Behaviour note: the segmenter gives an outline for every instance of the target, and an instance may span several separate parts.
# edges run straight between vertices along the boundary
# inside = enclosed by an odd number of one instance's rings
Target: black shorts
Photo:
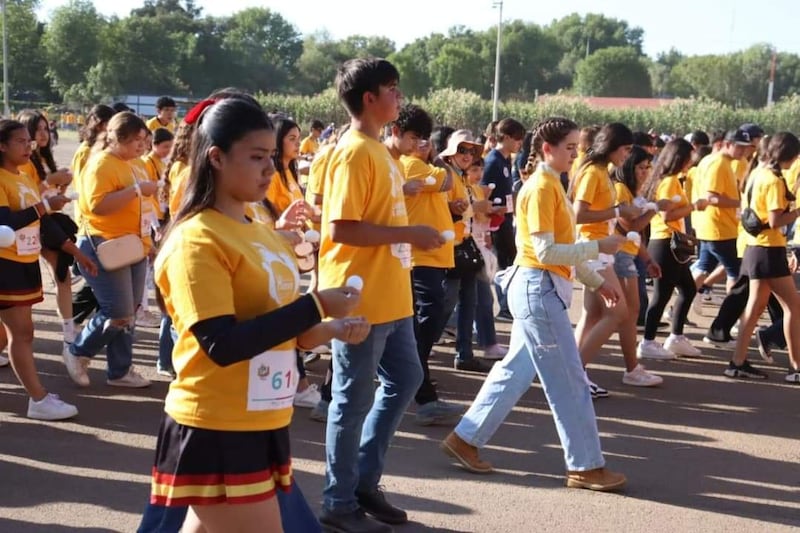
[[[276,490],[289,491],[292,483],[289,428],[260,431],[228,431],[201,429],[178,424],[170,415],[165,414],[160,427],[152,476],[151,503],[158,505],[174,506],[254,503],[272,498]]]
[[[31,306],[42,301],[43,297],[41,272],[39,262],[24,263],[0,258],[0,310],[8,309],[17,306]]]
[[[788,264],[787,253],[786,247],[747,246],[742,261],[741,270],[742,274],[749,276],[750,279],[769,279],[786,277],[791,275]]]

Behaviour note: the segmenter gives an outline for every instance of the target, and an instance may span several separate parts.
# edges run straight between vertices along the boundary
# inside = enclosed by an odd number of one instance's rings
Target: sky
[[[652,57],[673,47],[688,55],[719,54],[743,49],[758,43],[769,43],[781,51],[800,54],[800,34],[797,30],[797,0],[764,0],[760,3],[748,0],[596,0],[503,0],[503,20],[519,19],[543,25],[574,12],[581,14],[592,12],[628,21],[629,25],[644,28],[644,52]],[[221,16],[246,7],[261,6],[276,10],[304,35],[326,29],[336,40],[353,34],[386,36],[394,41],[399,48],[417,38],[436,32],[446,33],[448,28],[458,24],[481,31],[497,24],[499,13],[492,0],[404,0],[394,3],[382,0],[195,0],[205,14]],[[104,15],[126,16],[142,0],[94,0],[95,7]],[[42,0],[41,15],[46,18],[53,9],[65,4],[67,0]]]

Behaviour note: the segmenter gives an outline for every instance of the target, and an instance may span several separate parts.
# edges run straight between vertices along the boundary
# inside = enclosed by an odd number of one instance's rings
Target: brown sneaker
[[[441,450],[449,456],[455,459],[467,470],[473,473],[482,474],[487,474],[493,471],[492,465],[489,463],[480,459],[479,455],[478,448],[469,444],[459,437],[455,432],[451,432],[440,444]]]
[[[605,468],[598,468],[593,470],[583,471],[567,471],[566,486],[572,488],[580,488],[598,491],[612,491],[623,487],[626,482],[626,478],[623,474],[611,471]]]

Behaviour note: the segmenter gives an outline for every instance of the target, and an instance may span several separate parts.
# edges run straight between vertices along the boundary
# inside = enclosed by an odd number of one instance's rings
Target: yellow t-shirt
[[[618,204],[627,205],[632,205],[634,199],[632,194],[626,185],[620,182],[614,181],[614,187]],[[639,245],[632,241],[628,240],[621,248],[620,251],[630,255],[637,256],[639,252]]]
[[[261,202],[250,202],[245,207],[245,215],[252,220],[266,225],[271,229],[275,229],[275,221],[269,209]]]
[[[82,219],[85,224],[80,230],[82,234],[89,233],[109,240],[131,234],[139,235],[145,244],[145,248],[149,248],[149,224],[142,216],[142,208],[150,199],[135,196],[120,209],[110,214],[99,215],[92,212],[106,195],[133,186],[135,173],[132,162],[140,160],[125,161],[107,152],[103,151],[92,157],[82,173],[78,201],[82,214]]]
[[[663,200],[670,200],[677,195],[681,196],[681,200],[678,204],[679,207],[683,207],[689,204],[685,191],[681,185],[677,175],[663,177],[657,187],[654,200],[656,202]],[[662,212],[659,211],[651,220],[651,239],[669,239],[675,231],[681,232],[685,232],[685,222],[683,218],[665,222]]]
[[[607,167],[597,164],[593,164],[582,168],[576,178],[576,182],[574,186],[574,202],[582,201],[588,203],[590,210],[595,211],[605,210],[614,207],[616,200],[616,194]],[[577,225],[579,236],[582,240],[597,240],[609,236],[609,221],[591,223]]]
[[[724,195],[730,198],[739,198],[737,178],[731,166],[731,158],[721,153],[717,153],[704,158],[698,166],[698,175],[701,183],[695,185],[695,191],[701,191],[698,197],[705,197],[711,192]],[[738,231],[738,221],[736,215],[737,208],[721,208],[710,204],[704,211],[698,212],[693,222],[698,240],[717,241],[736,239]]]
[[[516,241],[517,255],[515,259],[515,265],[546,270],[567,279],[572,278],[572,267],[567,265],[540,264],[534,249],[531,236],[535,233],[552,233],[554,244],[575,244],[575,216],[571,205],[564,192],[559,176],[543,169],[540,166],[521,188],[516,203]]]
[[[22,172],[15,174],[3,168],[0,168],[0,207],[7,207],[13,212],[20,211],[35,205],[41,201],[38,185],[34,178]],[[41,247],[40,240],[40,223],[38,218],[27,226],[16,230],[16,242],[5,248],[0,248],[0,258],[21,263],[32,263],[38,261]]]
[[[440,192],[447,178],[447,170],[427,164],[416,156],[401,156],[400,161],[406,180],[424,180],[431,176],[437,181],[432,185],[426,185],[416,196],[407,196],[405,200],[408,213],[409,225],[427,225],[442,231],[448,230],[453,231],[454,226],[448,204],[446,192]],[[449,241],[443,246],[437,249],[426,251],[412,246],[413,267],[422,266],[440,268],[454,268],[454,249],[453,241]]]
[[[91,154],[91,146],[84,140],[74,154],[70,167],[73,174],[73,180],[77,180],[80,173],[85,166]]]
[[[318,151],[319,147],[319,142],[311,134],[302,140],[299,150],[300,155],[314,154]]]
[[[800,172],[800,157],[795,160],[795,161],[789,169],[783,172],[788,186],[790,191],[794,192]]]
[[[324,191],[324,177],[327,172],[330,156],[333,152],[335,145],[329,145],[316,155],[310,166],[306,187],[305,198],[307,203],[320,209],[323,206],[315,206],[315,196],[323,197]],[[320,231],[321,224],[314,222],[309,222],[309,226],[316,231]]]
[[[752,187],[752,198],[750,206],[757,214],[763,223],[768,224],[768,217],[770,211],[783,210],[790,204],[786,197],[786,189],[782,179],[775,175],[773,171],[767,168],[758,168],[753,171],[748,188]],[[751,246],[774,247],[786,247],[787,240],[782,228],[769,228],[761,232],[757,237],[745,232],[745,244]],[[742,203],[743,208],[747,206],[747,196],[745,193]]]
[[[750,165],[750,161],[744,158],[741,158],[736,160],[731,159],[731,167],[736,178],[738,187],[740,190],[743,182],[748,173]]]
[[[411,248],[407,242],[368,247],[359,247],[332,242],[330,232],[330,223],[334,221],[356,221],[385,226],[406,227],[408,223],[403,187],[403,174],[387,149],[381,142],[351,129],[349,134],[339,142],[331,156],[328,172],[325,177],[325,206],[322,224],[319,269],[319,285],[321,289],[343,286],[350,275],[359,275],[364,283],[360,305],[354,310],[353,315],[362,315],[372,324],[381,324],[413,316],[412,291],[410,282]]]
[[[28,160],[25,164],[18,167],[18,170],[23,173],[29,177],[38,185],[42,180],[37,171],[35,166],[32,161]]]
[[[154,132],[158,129],[162,128],[167,130],[174,134],[176,126],[175,122],[173,120],[165,125],[161,123],[157,116],[155,116],[150,119],[146,121],[146,126],[150,131]]]
[[[291,171],[287,169],[284,173],[286,180],[285,184],[279,172],[275,172],[266,191],[266,197],[273,205],[279,213],[283,213],[294,201],[303,199],[303,194],[302,190],[295,179]]]
[[[169,189],[169,210],[172,217],[177,214],[181,204],[190,173],[190,166],[181,161],[174,161],[170,167],[168,175]]]
[[[449,167],[453,175],[453,186],[447,193],[447,201],[452,202],[459,200],[471,200],[465,183],[466,179],[455,167]],[[454,222],[454,230],[455,236],[454,241],[454,245],[460,244],[463,240],[465,236],[469,235],[471,210],[469,208],[462,215],[460,220]]]
[[[178,335],[172,355],[177,379],[171,383],[165,404],[165,411],[180,424],[206,429],[236,431],[270,430],[285,427],[290,423],[292,411],[290,396],[286,406],[275,409],[263,402],[265,396],[255,390],[265,381],[267,385],[279,375],[281,390],[288,376],[293,386],[285,394],[293,396],[297,378],[295,358],[296,341],[293,339],[270,349],[264,356],[222,367],[213,362],[200,346],[190,328],[203,320],[232,315],[239,321],[249,320],[293,302],[299,297],[300,279],[293,251],[285,240],[263,224],[238,222],[212,209],[207,209],[176,225],[155,261],[155,279]]]
[[[148,179],[152,182],[157,183],[162,179],[165,170],[165,166],[162,160],[154,154],[150,153],[141,158]],[[159,187],[157,193],[150,197],[151,203],[158,220],[164,219],[165,213],[164,213],[166,205],[162,194],[165,188]]]
[[[584,158],[587,152],[579,150],[578,152],[578,156],[573,162],[569,175],[570,179],[574,179],[577,175]]]

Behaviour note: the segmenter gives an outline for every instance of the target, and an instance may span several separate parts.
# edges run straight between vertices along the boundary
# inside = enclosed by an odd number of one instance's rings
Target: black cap
[[[756,124],[752,123],[747,123],[742,125],[739,129],[745,132],[750,136],[751,140],[754,139],[759,138],[764,136],[764,130]]]
[[[730,130],[726,132],[724,140],[731,143],[742,146],[752,146],[752,141],[749,133],[741,129],[737,130]]]

